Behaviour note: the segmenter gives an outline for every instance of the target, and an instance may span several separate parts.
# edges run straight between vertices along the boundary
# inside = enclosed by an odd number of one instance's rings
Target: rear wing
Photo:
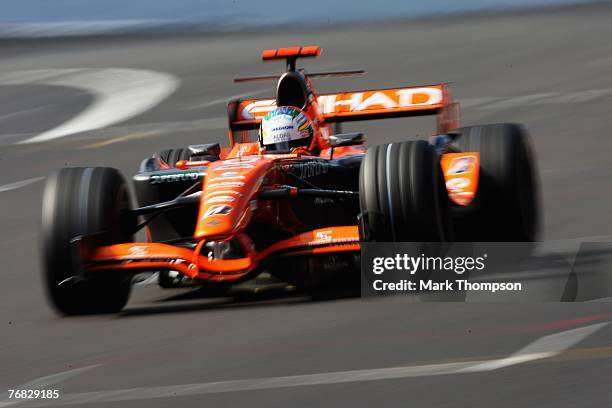
[[[439,84],[426,86],[357,91],[319,95],[317,101],[321,112],[328,123],[428,115],[437,115],[437,131],[442,134],[459,127],[459,104],[452,101],[452,94],[448,84]],[[275,99],[257,99],[243,100],[238,99],[228,102],[228,113],[230,132],[254,130],[258,128],[262,118],[276,107]]]

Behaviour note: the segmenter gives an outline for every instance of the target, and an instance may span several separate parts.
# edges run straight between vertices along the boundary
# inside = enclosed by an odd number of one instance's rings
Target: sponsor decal
[[[229,180],[238,179],[236,180],[241,180],[246,178],[245,176],[236,171],[226,171],[220,174],[215,173],[215,177],[211,179],[209,179],[210,181]]]
[[[220,191],[216,191],[208,193],[207,193],[205,197],[207,198],[211,196],[220,195],[225,195],[229,194],[237,196],[242,196],[242,193],[232,190],[218,190]]]
[[[320,231],[316,232],[315,237],[315,241],[312,243],[327,243],[332,241],[332,230],[326,230],[324,231]]]
[[[447,190],[451,193],[458,193],[460,192],[471,185],[471,180],[467,178],[461,177],[457,177],[455,178],[449,179],[446,183]]]
[[[167,174],[151,175],[149,179],[150,184],[158,184],[178,182],[189,181],[196,181],[200,179],[205,173],[199,172],[184,172],[182,173],[171,173]]]
[[[269,131],[274,132],[285,130],[293,130],[294,128],[294,126],[292,125],[287,125],[285,126],[281,126],[273,128]]]
[[[431,106],[441,104],[443,99],[441,86],[423,86],[425,87],[402,88],[356,92],[350,92],[334,94],[321,95],[316,99],[324,114],[331,115],[352,112],[365,112],[373,110],[385,110],[417,108],[423,106]],[[273,111],[276,106],[276,102],[273,98],[263,100],[246,101],[240,112],[243,119],[250,120],[261,118]]]
[[[215,182],[227,180],[231,180],[235,179],[238,180],[242,180],[246,178],[245,176],[238,176],[234,177],[215,177],[208,180],[211,182]]]
[[[255,165],[246,163],[244,164],[235,164],[223,165],[215,168],[215,170],[219,171],[220,170],[234,170],[247,169],[251,169],[255,167]]]
[[[435,105],[442,102],[442,93],[441,89],[434,87],[421,87],[417,88],[405,88],[375,91],[359,92],[352,92],[320,96],[318,102],[322,107],[323,113],[328,114],[347,112],[357,112],[378,109],[388,110],[392,109],[416,107],[426,105]]]
[[[282,133],[271,135],[264,134],[263,139],[264,137],[264,143],[267,145],[277,143],[282,143],[287,142],[292,140],[292,135],[288,132],[282,132]]]
[[[238,156],[249,155],[249,151],[250,152],[252,147],[250,145],[244,144],[245,145],[241,145],[239,149]]]
[[[226,188],[242,187],[246,184],[244,182],[234,181],[223,181],[225,182],[220,182],[207,185],[207,189]]]
[[[221,205],[216,205],[210,206],[203,216],[202,218],[206,218],[211,216],[220,215],[227,215],[232,212],[232,207],[228,205],[220,204]]]
[[[293,153],[288,153],[286,154],[266,154],[265,157],[270,158],[275,160],[288,159],[293,158],[297,158],[298,156],[297,154]]]
[[[207,200],[204,204],[217,203],[224,203],[231,202],[235,201],[235,198],[231,196],[223,195],[217,195],[212,198]]]
[[[129,248],[128,251],[131,255],[136,256],[144,256],[148,255],[148,246],[144,245],[136,245]]]
[[[225,171],[232,171],[244,169],[251,169],[255,167],[254,163],[262,158],[258,156],[247,156],[238,158],[224,160],[219,166],[214,168],[213,172]],[[247,149],[249,145],[245,145]]]
[[[446,173],[448,175],[453,175],[466,173],[472,171],[473,166],[476,162],[476,156],[463,156],[461,157],[457,157],[453,158],[450,164]]]

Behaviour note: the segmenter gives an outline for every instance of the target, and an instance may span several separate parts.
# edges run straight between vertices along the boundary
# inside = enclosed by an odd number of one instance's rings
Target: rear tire
[[[449,211],[449,203],[442,173],[437,155],[434,149],[428,142],[418,140],[374,146],[369,148],[362,162],[360,173],[360,205],[362,217],[362,239],[367,241],[386,242],[442,242],[450,240],[451,234]]]
[[[171,168],[176,167],[176,162],[183,160],[189,160],[190,155],[188,149],[184,148],[179,148],[175,149],[166,149],[159,152],[153,156],[158,158],[165,163]]]
[[[131,276],[118,273],[102,273],[78,279],[80,260],[74,257],[71,241],[78,236],[91,236],[95,233],[95,245],[108,245],[118,243],[130,242],[132,238],[129,232],[131,225],[125,218],[125,213],[130,207],[128,190],[124,179],[116,169],[99,167],[95,168],[64,168],[47,177],[43,198],[42,231],[43,261],[43,274],[46,291],[51,304],[62,314],[70,315],[119,312],[127,303],[131,285]]]
[[[178,161],[185,160],[187,161],[190,160],[190,153],[189,149],[185,148],[178,148],[174,149],[166,149],[159,152],[153,156],[158,158],[165,163],[171,168],[175,168]],[[195,157],[195,160],[202,161],[214,161],[219,160],[219,157],[212,155],[202,155]]]
[[[535,162],[529,137],[524,128],[516,124],[491,124],[457,129],[456,145],[462,152],[474,151],[480,153],[480,175],[477,195],[472,205],[464,211],[460,208],[453,220],[457,237],[461,241],[496,242],[531,242],[537,240],[540,228],[539,185]]]

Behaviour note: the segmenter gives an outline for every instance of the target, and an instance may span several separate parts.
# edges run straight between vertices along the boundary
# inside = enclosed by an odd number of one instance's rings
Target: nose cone
[[[196,239],[229,237],[247,225],[251,215],[250,202],[257,193],[262,183],[263,178],[273,164],[272,160],[259,156],[248,156],[239,158],[213,162],[209,165],[203,186],[203,191],[195,234]]]

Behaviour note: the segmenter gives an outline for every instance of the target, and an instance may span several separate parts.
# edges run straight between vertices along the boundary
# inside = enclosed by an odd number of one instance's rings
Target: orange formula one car
[[[216,142],[162,151],[143,161],[134,181],[139,208],[132,208],[128,186],[119,171],[111,168],[63,168],[47,178],[44,194],[42,227],[45,283],[52,305],[63,314],[118,312],[126,305],[134,273],[159,271],[162,286],[171,284],[174,276],[183,276],[202,285],[224,287],[253,278],[263,271],[299,286],[316,274],[333,274],[335,268],[354,267],[360,251],[360,242],[438,242],[455,240],[492,241],[530,241],[536,238],[538,222],[536,177],[529,140],[521,125],[499,124],[459,128],[459,105],[453,102],[448,84],[319,94],[312,85],[312,78],[363,73],[359,71],[311,73],[295,68],[298,58],[320,56],[319,46],[264,50],[262,60],[286,60],[287,71],[280,76],[241,78],[235,81],[277,79],[276,99],[229,101],[229,147],[223,149]],[[341,122],[436,114],[438,134],[427,141],[417,140],[366,147],[363,133],[340,133]],[[134,243],[133,235],[143,229],[147,239]]]

